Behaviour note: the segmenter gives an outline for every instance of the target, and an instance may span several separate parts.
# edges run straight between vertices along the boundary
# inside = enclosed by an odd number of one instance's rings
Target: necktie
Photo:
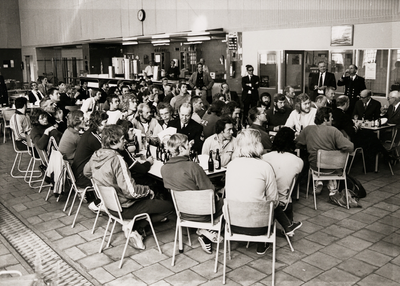
[[[323,86],[322,77],[322,73],[320,73],[319,81],[318,85],[319,87]]]

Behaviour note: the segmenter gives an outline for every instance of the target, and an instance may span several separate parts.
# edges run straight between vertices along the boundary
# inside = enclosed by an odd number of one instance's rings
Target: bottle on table
[[[212,152],[211,150],[209,154],[208,165],[208,171],[210,172],[214,172],[214,162],[212,154]]]
[[[150,148],[150,144],[148,143],[147,145],[146,158],[148,158],[152,156],[151,153]]]
[[[215,169],[217,170],[221,169],[221,158],[219,153],[219,149],[216,150],[215,165]]]
[[[156,150],[156,160],[160,160],[160,146],[158,143]]]
[[[372,118],[371,125],[371,127],[375,127],[375,122],[374,118]]]
[[[197,151],[195,151],[194,160],[195,163],[200,164],[200,161],[199,160]]]

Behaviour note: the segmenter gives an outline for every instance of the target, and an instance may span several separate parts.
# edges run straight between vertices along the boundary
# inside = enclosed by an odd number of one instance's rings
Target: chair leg
[[[218,261],[219,249],[221,233],[221,229],[219,229],[218,234],[217,246],[216,253],[215,263],[214,272],[217,273],[218,265]]]
[[[227,244],[226,233],[225,231],[224,242],[224,253],[223,264],[224,262],[223,269],[223,284],[227,283],[226,282],[225,280],[226,278],[226,260]]]
[[[187,233],[189,246],[192,246],[190,234],[189,227],[185,228],[187,229]]]
[[[356,151],[352,157],[351,162],[350,160],[350,164],[348,168],[347,174],[349,174],[354,160],[356,155]],[[364,171],[365,169],[365,164],[364,166]]]
[[[288,234],[287,236],[285,232],[284,234],[285,236],[290,248],[293,253],[294,251],[294,250],[289,237],[288,238]]]
[[[313,190],[314,204],[315,210],[317,210],[316,196],[315,189],[315,183],[314,178],[312,178],[313,186]]]
[[[71,226],[71,228],[74,228],[76,221],[78,215],[82,204],[85,196],[86,190],[87,189],[85,189],[82,194],[82,196],[77,209],[73,222]],[[70,215],[73,205],[71,205],[71,207],[70,211],[68,215]]]
[[[348,199],[349,195],[347,187],[347,180],[346,178],[344,179],[345,185],[346,199],[347,210],[348,208],[349,210],[349,203]]]
[[[105,240],[108,230],[111,220],[111,217],[110,217],[107,224],[104,235],[103,236],[102,242],[100,247],[99,252],[100,254],[102,251],[103,245],[105,241]]]
[[[101,206],[100,204],[99,209],[97,212],[96,216],[92,229],[92,234],[94,234],[95,227],[97,223],[98,217],[100,216],[100,212]]]
[[[74,205],[75,203],[76,198],[78,195],[78,193],[79,191],[75,189],[74,191],[75,191],[73,199],[71,203],[70,209],[68,213],[68,216],[70,216]]]
[[[179,228],[180,228],[179,224],[177,221],[176,228],[174,241],[174,245],[172,259],[171,266],[174,266],[175,262],[175,261],[176,245],[178,237]],[[177,219],[179,219],[178,217]]]
[[[63,212],[65,212],[67,208],[70,197],[72,192],[73,186],[71,186],[71,187],[68,194],[65,205],[64,204]]]
[[[360,150],[362,157],[364,171],[364,174],[366,174],[366,170],[365,159],[363,149],[361,149],[361,152]]]
[[[17,153],[17,154],[14,160],[10,173],[11,177],[16,178],[25,178],[26,173],[28,172],[28,168],[25,170],[21,170],[20,168],[21,158],[22,160],[23,153]],[[18,172],[24,174],[22,175],[14,175],[14,169],[16,165],[17,167]],[[18,164],[17,162],[18,160]]]
[[[272,264],[272,284],[270,285],[274,286],[275,284],[275,267],[276,251],[276,223],[274,223],[274,230],[275,240],[273,242],[273,247]]]
[[[145,219],[148,221],[152,231],[154,238],[158,248],[160,254],[162,254],[162,253],[157,237],[152,223],[149,215],[147,213],[145,214],[147,218]]]
[[[125,254],[129,241],[130,235],[132,231],[131,227],[128,234],[128,235],[126,239],[126,240],[123,252],[121,258],[119,266],[119,270],[122,266],[122,265]]]
[[[390,162],[388,162],[389,167],[392,175],[394,175],[392,168],[392,166]]]
[[[306,200],[308,197],[309,188],[310,178],[310,169],[308,172],[307,186],[306,195]]]
[[[300,186],[299,181],[297,184],[297,194],[296,199],[299,200]]]
[[[116,220],[115,220],[113,225],[111,231],[108,243],[107,242],[106,248],[109,248],[110,246],[111,241],[113,233],[115,228],[116,222]]]

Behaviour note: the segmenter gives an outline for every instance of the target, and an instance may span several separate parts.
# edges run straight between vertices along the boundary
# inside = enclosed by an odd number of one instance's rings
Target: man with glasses
[[[356,65],[352,64],[353,65],[350,65],[348,70],[349,74],[349,75],[344,74],[337,82],[338,86],[345,86],[345,91],[344,95],[348,96],[350,100],[350,106],[347,112],[351,115],[353,111],[356,103],[361,92],[362,91],[366,89],[365,80],[364,78],[359,76],[356,74],[358,69]]]
[[[251,108],[256,106],[259,99],[259,92],[258,94],[259,82],[260,82],[259,77],[253,74],[254,70],[253,66],[251,65],[246,65],[246,67],[248,75],[244,77],[242,77],[242,99],[244,106],[244,112],[243,116],[244,120],[242,121],[246,121],[249,110]]]
[[[355,116],[359,119],[364,118],[365,120],[369,120],[369,121],[378,119],[380,116],[381,103],[378,101],[371,98],[372,96],[372,91],[367,89],[364,90],[360,92],[360,100],[357,101],[354,108],[352,116],[355,117]]]
[[[388,117],[388,123],[392,124],[396,124],[397,132],[397,136],[395,140],[397,142],[399,141],[400,137],[400,92],[398,91],[391,91],[389,94],[388,98],[389,104],[390,104],[388,108],[385,107],[381,108],[381,115],[386,117],[387,119]]]
[[[261,132],[261,142],[263,146],[264,150],[264,153],[272,147],[272,143],[266,128],[263,126],[265,125],[267,121],[266,112],[263,108],[259,107],[253,107],[249,112],[249,119],[253,122],[250,126],[251,129],[255,129]]]

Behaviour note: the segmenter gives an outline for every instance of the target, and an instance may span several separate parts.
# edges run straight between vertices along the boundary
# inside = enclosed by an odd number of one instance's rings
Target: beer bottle
[[[209,154],[208,167],[208,171],[210,172],[214,172],[214,162],[212,156],[212,152],[211,150]]]
[[[219,153],[219,149],[217,149],[216,152],[216,158],[215,156],[216,165],[215,169],[217,170],[221,169],[221,158]]]

